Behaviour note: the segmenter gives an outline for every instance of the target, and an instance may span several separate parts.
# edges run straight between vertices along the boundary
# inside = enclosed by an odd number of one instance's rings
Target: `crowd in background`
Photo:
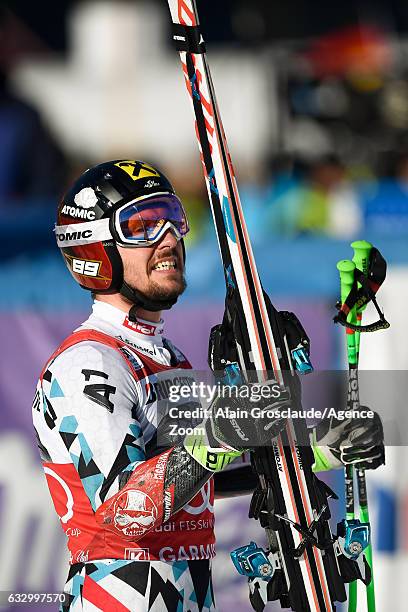
[[[384,34],[367,26],[356,31],[349,27],[315,41],[283,55],[290,60],[284,72],[279,61],[286,43],[281,42],[269,57],[271,82],[277,93],[268,109],[280,125],[252,165],[243,160],[239,150],[236,158],[239,187],[252,239],[256,243],[266,244],[270,236],[295,239],[300,236],[314,235],[337,239],[349,239],[370,231],[388,236],[408,234],[408,148],[405,133],[408,123],[408,103],[403,94],[408,87],[403,46],[393,52]],[[16,88],[13,74],[18,63],[10,60],[9,45],[0,47],[0,210],[3,220],[3,233],[7,231],[7,223],[15,224],[16,214],[31,227],[33,217],[45,223],[53,222],[55,204],[73,177],[96,161],[85,149],[83,156],[74,153],[48,120],[46,110]],[[211,231],[211,217],[198,158],[170,168],[160,158],[160,144],[156,142],[158,158],[147,158],[169,173],[186,207],[191,224],[189,246],[202,243]],[[10,28],[10,11],[3,13],[2,28],[3,42]],[[18,39],[27,44],[27,32],[14,27]],[[186,117],[180,131],[191,131],[190,118]],[[325,48],[332,59],[322,60]],[[135,143],[135,156],[143,149]],[[142,121],[151,122],[152,117],[142,117]],[[234,131],[239,132],[243,126],[236,126]],[[337,52],[342,59],[334,61]],[[166,128],[162,139],[166,142]]]
[[[271,154],[253,181],[248,177],[240,183],[240,191],[249,227],[254,240],[262,242],[272,235],[293,238],[302,235],[321,235],[334,238],[349,239],[367,230],[387,234],[408,234],[408,150],[379,152],[374,164],[362,163],[358,165],[349,164],[333,152],[311,159],[292,153]],[[64,154],[62,145],[53,138],[35,109],[9,92],[4,77],[0,80],[0,209],[4,213],[22,212],[29,207],[32,213],[37,206],[39,215],[45,210],[53,217],[55,204],[72,178],[87,166]],[[205,239],[211,227],[211,218],[200,166],[196,162],[181,178],[176,186],[187,210],[191,224],[190,245]]]
[[[292,153],[273,155],[265,161],[262,170],[252,182],[249,177],[239,183],[241,197],[251,235],[255,243],[267,241],[270,235],[294,239],[299,236],[315,235],[341,239],[351,239],[366,231],[389,235],[408,235],[408,151],[387,151],[378,156],[377,164],[353,166],[333,152],[313,159],[308,159]],[[8,215],[21,214],[24,226],[24,211],[30,208],[30,218],[37,208],[39,215],[48,214],[53,222],[56,203],[74,175],[85,169],[86,165],[64,155],[62,145],[53,139],[36,110],[6,91],[3,80],[0,96],[0,210],[4,221]],[[193,245],[207,237],[212,225],[205,185],[201,177],[201,166],[197,163],[175,184],[187,210],[191,227],[189,244]]]
[[[253,169],[238,159],[237,172],[241,195],[253,242],[266,243],[271,235],[290,239],[309,234],[347,240],[370,230],[387,236],[408,234],[408,149],[404,135],[407,121],[407,104],[402,95],[408,81],[401,77],[401,67],[385,77],[385,69],[398,64],[390,55],[384,36],[367,28],[365,32],[356,33],[353,28],[325,38],[290,56],[289,69],[284,73],[276,65],[274,86],[280,93],[276,98],[277,109],[270,107],[270,114],[285,122],[288,134],[295,125],[298,133],[292,141],[273,137]],[[75,155],[42,117],[42,109],[11,87],[6,72],[13,73],[14,64],[2,61],[0,84],[0,206],[3,219],[3,232],[7,232],[7,224],[18,216],[23,234],[32,230],[33,211],[38,210],[43,219],[54,214],[54,206],[73,177],[96,161],[85,152],[83,156]],[[190,247],[205,240],[211,230],[211,218],[199,163],[194,159],[175,181],[176,187],[185,204],[191,222]],[[334,56],[341,53],[342,61],[322,63],[321,45]],[[344,146],[345,134],[352,135],[348,147]],[[162,166],[160,158],[148,160]],[[355,72],[356,60],[364,63]],[[306,57],[309,63],[306,71],[302,62]],[[3,21],[3,34],[9,20]],[[135,144],[135,153],[141,152]],[[371,135],[370,147],[366,142]],[[23,214],[29,208],[30,215]]]

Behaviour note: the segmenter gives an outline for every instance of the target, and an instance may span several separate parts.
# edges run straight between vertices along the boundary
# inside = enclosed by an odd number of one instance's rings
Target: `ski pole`
[[[369,256],[373,245],[364,240],[362,241],[354,241],[351,245],[354,251],[353,261],[357,269],[362,271],[366,277],[368,273],[368,268]],[[360,469],[356,469],[360,511],[360,520],[369,524],[369,513],[367,492],[365,471]],[[376,607],[375,602],[375,595],[372,546],[371,540],[365,552],[366,559],[370,567],[371,573],[371,581],[366,587],[366,595],[368,612],[375,612]],[[364,304],[361,308],[357,307],[356,312],[358,324],[362,322],[362,313],[366,307]],[[356,339],[357,363],[358,366],[360,342],[360,333],[356,331],[355,336]]]
[[[355,332],[348,328],[346,328],[348,362],[349,366],[348,397],[348,408],[352,410],[355,399],[359,403],[359,394],[357,373],[358,357]],[[337,265],[340,277],[341,299],[341,303],[343,304],[350,292],[354,282],[354,271],[356,267],[355,263],[349,260],[340,260]],[[353,520],[355,517],[354,480],[354,471],[353,466],[347,465],[345,473],[346,520]],[[348,612],[356,612],[357,606],[357,581],[354,581],[349,584],[349,591]],[[357,324],[356,310],[353,307],[346,320],[351,323]]]

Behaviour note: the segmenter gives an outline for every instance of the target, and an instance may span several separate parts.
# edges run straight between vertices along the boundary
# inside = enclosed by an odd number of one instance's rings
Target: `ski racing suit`
[[[103,502],[119,492],[129,476],[140,463],[163,452],[157,442],[157,411],[159,404],[168,403],[168,390],[173,381],[192,381],[191,366],[182,353],[162,336],[163,322],[156,324],[144,320],[130,321],[124,312],[101,301],[95,301],[90,318],[64,342],[45,366],[39,381],[33,405],[33,419],[46,478],[57,514],[67,537],[70,554],[70,568],[64,591],[68,596],[61,612],[108,610],[142,612],[209,612],[215,610],[211,576],[211,560],[215,554],[214,519],[214,477],[210,479],[187,505],[155,529],[147,530],[157,510],[151,498],[142,491],[137,501],[129,499],[125,502],[132,511],[124,514],[137,534],[148,533],[134,542],[110,534],[95,521],[95,511]],[[148,376],[135,378],[134,371],[147,365]],[[255,480],[249,476],[248,489],[254,488]],[[230,488],[234,478],[224,478]]]

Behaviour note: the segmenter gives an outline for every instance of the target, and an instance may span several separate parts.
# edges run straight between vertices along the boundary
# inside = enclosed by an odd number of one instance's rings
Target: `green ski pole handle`
[[[340,278],[341,302],[344,303],[350,291],[354,281],[354,271],[356,267],[355,263],[350,260],[340,260],[337,264],[337,268],[339,272]]]
[[[373,245],[367,241],[363,240],[359,240],[351,243],[351,247],[353,248],[354,254],[352,261],[354,262],[356,267],[360,270],[367,276],[368,272],[369,258],[371,250]]]
[[[350,293],[354,280],[354,271],[356,267],[355,263],[350,260],[342,260],[337,263],[337,267],[340,277],[341,303],[343,304]],[[357,365],[357,355],[355,337],[354,333],[349,329],[346,330],[347,338],[347,342],[348,360],[349,364]],[[355,309],[354,307],[347,316],[347,321],[354,324],[357,324],[357,317]]]

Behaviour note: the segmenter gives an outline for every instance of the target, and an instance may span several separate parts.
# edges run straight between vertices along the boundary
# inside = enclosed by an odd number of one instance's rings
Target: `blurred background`
[[[3,349],[0,371],[2,419],[0,434],[0,590],[61,591],[67,570],[64,539],[47,493],[32,432],[30,407],[38,373],[57,344],[88,316],[90,296],[73,282],[54,243],[53,229],[57,201],[71,181],[88,166],[113,158],[142,159],[159,166],[170,178],[186,206],[192,228],[187,240],[188,289],[176,308],[165,315],[168,336],[190,357],[194,367],[205,368],[209,328],[223,315],[224,282],[195,139],[190,106],[177,53],[171,47],[169,11],[165,0],[29,3],[19,0],[0,4],[0,326]],[[379,298],[392,328],[362,340],[362,368],[405,370],[408,365],[406,299],[408,295],[408,6],[405,1],[328,3],[321,0],[288,0],[279,3],[262,0],[197,0],[217,94],[258,266],[265,287],[279,307],[295,310],[311,336],[313,361],[319,369],[344,368],[344,333],[331,324],[338,292],[337,260],[351,257],[350,240],[365,238],[379,248],[389,263],[388,276]],[[408,458],[405,447],[388,449],[387,467],[370,476],[379,611],[406,611],[408,556],[408,478],[400,467]],[[245,580],[234,573],[227,553],[254,538],[262,542],[262,533],[246,517],[249,498],[217,503],[217,529],[220,553],[216,561],[216,593],[220,612],[249,610]],[[341,499],[335,514],[343,513]],[[360,597],[359,612],[366,610]],[[341,494],[341,480],[334,482]]]

